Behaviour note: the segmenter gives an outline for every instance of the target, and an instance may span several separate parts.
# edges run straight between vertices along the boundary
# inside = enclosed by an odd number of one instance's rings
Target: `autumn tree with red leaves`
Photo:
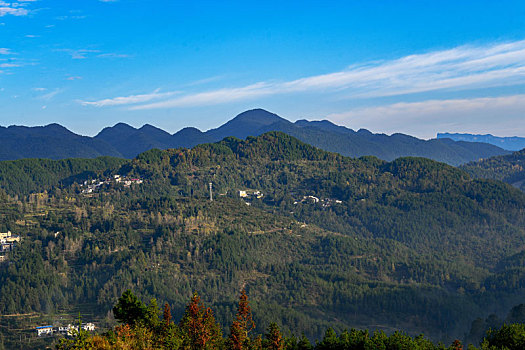
[[[463,350],[463,347],[460,341],[458,340],[456,340],[452,343],[451,348],[453,350]]]
[[[163,313],[163,320],[165,324],[165,325],[169,325],[171,322],[172,317],[171,314],[171,309],[168,303],[165,303]]]
[[[252,317],[251,310],[245,290],[243,289],[240,296],[237,314],[235,319],[230,327],[230,335],[228,341],[228,348],[234,350],[239,350],[252,349],[251,340],[248,333],[256,327]]]
[[[186,309],[185,313],[180,323],[180,327],[183,334],[183,349],[195,350],[218,349],[222,346],[222,332],[219,325],[214,318],[212,310],[203,306],[199,297],[198,294],[194,294]]]

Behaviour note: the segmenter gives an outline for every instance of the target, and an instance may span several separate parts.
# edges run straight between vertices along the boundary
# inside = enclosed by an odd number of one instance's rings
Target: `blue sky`
[[[264,108],[289,119],[327,119],[354,129],[364,128],[388,134],[402,132],[425,138],[434,137],[437,132],[491,133],[502,136],[525,136],[525,1],[224,1],[90,0],[74,1],[32,0],[0,1],[0,125],[42,125],[57,122],[80,134],[93,135],[104,127],[122,121],[138,127],[148,122],[173,133],[185,126],[194,126],[204,130],[218,126],[242,111],[253,108]]]

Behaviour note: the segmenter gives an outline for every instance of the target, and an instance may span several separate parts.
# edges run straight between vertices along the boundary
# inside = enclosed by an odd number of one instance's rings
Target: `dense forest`
[[[515,305],[522,303],[524,290],[525,194],[500,181],[472,179],[465,171],[423,158],[402,158],[388,163],[375,157],[349,158],[317,149],[284,134],[273,132],[243,140],[233,138],[188,149],[150,150],[129,161],[110,158],[70,161],[26,160],[0,163],[0,180],[3,190],[0,196],[0,232],[13,231],[23,239],[0,266],[0,329],[7,345],[16,344],[15,329],[29,329],[39,324],[28,318],[16,319],[16,315],[37,315],[39,322],[54,322],[64,315],[90,317],[106,327],[115,324],[112,308],[126,289],[132,289],[141,300],[156,298],[161,305],[168,303],[175,318],[182,319],[187,303],[197,290],[222,326],[227,325],[235,315],[239,289],[247,290],[258,327],[253,331],[263,334],[273,321],[279,324],[283,333],[321,340],[329,327],[339,334],[350,328],[369,329],[389,334],[401,329],[412,335],[423,333],[434,341],[450,342],[459,337],[477,345],[481,341],[479,319],[484,320],[492,314],[501,319]],[[111,180],[117,177],[144,180],[127,186]],[[87,193],[85,183],[106,179],[95,191]],[[213,202],[208,196],[212,184]]]
[[[346,350],[378,349],[399,350],[462,350],[463,346],[460,340],[455,339],[449,347],[440,343],[436,345],[422,335],[411,337],[405,333],[397,331],[389,335],[382,331],[376,331],[371,334],[368,330],[347,329],[338,335],[332,328],[328,328],[321,339],[313,345],[305,335],[298,337],[293,334],[285,337],[277,323],[270,323],[263,335],[255,332],[255,324],[247,294],[243,289],[240,295],[236,313],[231,323],[227,337],[223,336],[221,325],[217,323],[212,309],[202,304],[200,296],[195,293],[186,307],[184,314],[178,323],[172,319],[170,304],[164,304],[161,318],[156,298],[145,304],[130,291],[126,290],[112,310],[120,324],[101,335],[93,335],[79,326],[67,337],[62,338],[56,346],[58,350],[87,349],[92,350],[177,349],[200,350],[204,349],[215,350]],[[487,331],[481,343],[481,350],[522,350],[525,346],[525,324],[511,323]],[[475,346],[469,343],[468,350],[478,350]],[[523,304],[518,308],[525,308]]]
[[[525,149],[508,155],[492,157],[475,162],[470,162],[460,167],[472,176],[477,178],[494,179],[509,183],[525,192]]]

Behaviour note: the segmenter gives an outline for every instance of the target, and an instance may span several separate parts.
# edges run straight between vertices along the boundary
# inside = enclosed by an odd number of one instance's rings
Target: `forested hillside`
[[[475,318],[506,312],[521,301],[525,286],[525,270],[521,264],[525,239],[525,194],[499,181],[471,179],[467,173],[448,165],[421,158],[403,158],[389,163],[374,157],[354,159],[316,149],[282,133],[273,132],[243,140],[228,138],[218,143],[197,146],[192,149],[151,150],[130,161],[110,160],[82,161],[61,175],[47,175],[43,169],[62,169],[65,163],[44,161],[25,168],[22,161],[1,165],[5,194],[0,197],[2,233],[6,229],[21,235],[23,240],[0,267],[0,314],[39,313],[53,319],[54,315],[86,309],[102,323],[112,324],[111,308],[127,288],[146,301],[155,296],[160,304],[170,303],[175,318],[181,316],[192,293],[199,292],[205,303],[213,307],[221,324],[228,324],[234,314],[239,290],[245,288],[250,296],[260,333],[272,322],[278,322],[284,331],[319,339],[329,326],[338,331],[353,327],[386,330],[404,329],[411,334],[423,333],[435,340],[449,341],[467,335]],[[66,181],[79,175],[82,180],[116,175],[143,180],[127,187],[117,182],[105,184],[92,193],[83,192],[84,186]],[[21,171],[27,179],[36,179],[21,187],[8,173]],[[8,327],[32,325],[26,318]],[[209,201],[209,182],[213,187],[213,201]]]
[[[525,192],[525,149],[505,156],[497,156],[475,162],[470,162],[462,166],[461,169],[469,173],[473,178],[496,179],[510,184],[517,188],[518,188]]]

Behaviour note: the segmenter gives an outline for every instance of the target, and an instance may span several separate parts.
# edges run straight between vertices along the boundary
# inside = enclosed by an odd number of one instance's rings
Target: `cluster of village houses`
[[[309,195],[310,196],[305,196],[300,200],[294,201],[295,206],[296,205],[300,203],[308,203],[319,204],[323,206],[321,207],[330,207],[333,203],[340,204],[343,202],[341,200],[337,200],[328,198],[321,199],[317,197]]]
[[[78,331],[79,327],[78,325],[73,325],[69,324],[66,326],[57,326],[55,327],[50,325],[37,327],[35,329],[39,337],[43,336],[64,335],[72,336],[74,333],[74,331]],[[87,331],[94,331],[96,327],[93,323],[82,323],[80,326],[82,330]]]
[[[12,251],[20,241],[20,236],[18,235],[13,234],[9,231],[5,233],[0,232],[0,262],[4,262],[7,258],[6,253]]]
[[[119,175],[115,175],[111,178],[104,180],[97,179],[89,181],[85,181],[81,186],[82,188],[82,193],[87,194],[93,193],[98,190],[101,186],[113,184],[121,184],[125,187],[129,187],[133,184],[142,184],[143,180],[139,178],[130,178],[123,176]]]
[[[239,190],[238,193],[240,198],[244,199],[246,205],[250,205],[252,204],[246,200],[256,199],[255,198],[259,199],[263,197],[263,193],[261,191],[255,190]]]
[[[320,205],[325,208],[333,205],[334,204],[341,204],[343,201],[329,198],[320,198],[310,195],[302,197],[304,198],[293,201],[295,205],[301,203],[312,204],[316,204]],[[245,204],[250,205],[249,200],[257,198],[258,199],[263,198],[263,193],[258,190],[239,190],[238,193],[239,197],[245,200]]]

